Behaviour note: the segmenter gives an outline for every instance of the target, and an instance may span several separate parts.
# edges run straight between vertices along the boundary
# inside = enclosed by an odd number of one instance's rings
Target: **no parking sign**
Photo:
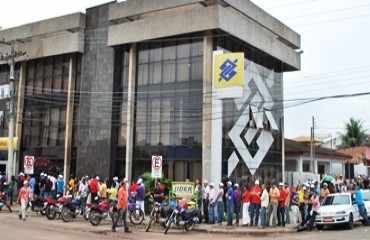
[[[34,156],[25,156],[24,159],[24,173],[27,174],[34,174]]]
[[[152,157],[152,178],[161,178],[162,176],[162,156],[158,156],[154,155]]]

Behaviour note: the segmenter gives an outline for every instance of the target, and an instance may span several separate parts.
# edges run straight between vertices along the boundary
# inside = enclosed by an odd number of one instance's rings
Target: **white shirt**
[[[51,190],[55,190],[56,186],[57,180],[54,176],[51,176],[50,179],[51,183],[52,181],[52,186]]]
[[[210,203],[214,203],[215,201],[216,196],[214,188],[213,188],[211,189],[210,190],[209,197],[209,201]]]
[[[219,196],[220,196],[217,201],[219,202],[223,202],[224,189],[222,188],[221,187],[218,191],[218,193],[216,197]]]
[[[207,200],[207,194],[211,193],[210,192],[210,188],[208,184],[205,188],[204,192],[203,193],[203,200]],[[209,198],[208,199],[209,201]]]

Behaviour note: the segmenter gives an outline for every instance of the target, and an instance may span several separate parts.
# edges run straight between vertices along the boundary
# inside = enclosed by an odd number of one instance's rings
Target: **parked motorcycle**
[[[61,213],[61,217],[64,222],[69,222],[71,221],[79,215],[84,215],[82,216],[86,219],[84,220],[89,220],[84,202],[82,201],[80,197],[79,197],[69,201],[65,202],[62,207]]]
[[[91,203],[87,204],[88,208],[90,208],[89,218],[90,222],[93,226],[96,226],[100,224],[101,220],[103,220],[110,216],[113,222],[114,217],[114,213],[116,210],[116,201],[112,201],[108,203],[108,202],[104,200],[97,203]]]
[[[141,224],[143,222],[145,215],[141,208],[140,204],[136,204],[132,198],[130,198],[128,205],[128,211],[130,222],[135,225]]]
[[[7,199],[6,193],[4,192],[0,192],[0,211],[1,211],[3,206],[6,206],[10,212],[12,212],[11,205],[10,207],[10,203]]]
[[[46,198],[45,201],[45,211],[46,217],[50,220],[54,220],[57,214],[60,214],[64,204],[68,201],[71,201],[69,197],[65,196],[61,196],[63,197],[59,197],[57,201],[55,199],[51,198]]]
[[[171,227],[173,223],[174,223],[180,227],[185,229],[187,231],[192,231],[194,227],[197,222],[199,222],[199,217],[198,219],[199,214],[199,210],[197,207],[189,209],[185,209],[187,208],[187,203],[186,203],[182,205],[180,203],[179,207],[175,208],[171,214],[166,222],[166,229],[164,233],[167,234],[168,231]]]
[[[41,197],[37,195],[34,195],[32,200],[29,202],[29,206],[33,212],[40,213],[41,215],[45,215],[46,213],[46,206],[44,198]]]
[[[161,223],[164,228],[166,228],[166,227],[165,223],[167,218],[171,215],[172,212],[174,207],[173,204],[165,202],[161,204],[162,203],[155,202],[152,210],[149,217],[148,223],[146,227],[146,232],[148,232],[152,224],[157,223]]]

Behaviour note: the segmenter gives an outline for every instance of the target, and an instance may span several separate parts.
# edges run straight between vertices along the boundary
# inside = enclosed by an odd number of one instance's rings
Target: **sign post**
[[[152,178],[161,178],[162,176],[162,156],[153,155],[152,158],[152,170],[151,174]]]
[[[25,156],[24,161],[24,173],[27,174],[34,174],[34,165],[35,159],[34,161],[34,156]]]

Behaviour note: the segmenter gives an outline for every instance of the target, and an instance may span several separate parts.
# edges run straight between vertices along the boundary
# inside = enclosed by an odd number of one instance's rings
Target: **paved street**
[[[212,233],[205,231],[206,227],[201,227],[196,231],[188,232],[184,232],[175,228],[170,230],[167,235],[163,235],[163,230],[159,228],[153,228],[148,233],[144,231],[144,226],[131,227],[133,233],[129,234],[125,234],[122,228],[118,228],[116,233],[111,233],[111,222],[107,220],[100,225],[95,227],[81,218],[75,220],[74,222],[66,223],[58,219],[50,221],[43,217],[34,214],[25,221],[19,220],[16,212],[10,213],[6,210],[0,211],[0,235],[2,240],[15,240],[24,239],[47,240],[73,240],[90,239],[94,240],[103,239],[130,239],[165,240],[180,240],[203,239],[221,240],[228,239],[256,239],[257,235],[259,239],[266,240],[270,239],[279,240],[284,240],[307,239],[314,240],[351,239],[362,240],[369,239],[370,228],[357,224],[353,230],[346,230],[342,227],[332,228],[321,232],[316,230],[309,233],[305,232],[295,233],[280,233],[276,229],[267,235],[262,230],[252,229],[247,233],[240,228],[234,229],[220,229],[208,228],[208,230],[213,229]],[[219,232],[214,230],[220,230]]]

